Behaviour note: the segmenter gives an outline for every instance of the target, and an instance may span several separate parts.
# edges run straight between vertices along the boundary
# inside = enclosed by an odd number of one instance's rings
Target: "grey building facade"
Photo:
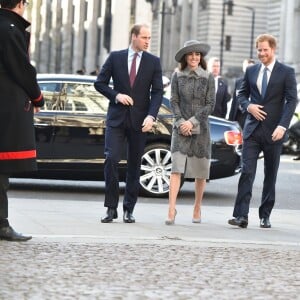
[[[196,39],[210,44],[212,49],[209,55],[222,58],[222,74],[230,79],[240,75],[242,62],[246,58],[252,56],[256,57],[255,38],[258,34],[268,32],[278,37],[278,44],[277,59],[294,67],[299,80],[300,72],[300,57],[297,52],[300,47],[300,34],[298,30],[300,21],[300,0],[269,0],[265,1],[257,0],[236,0],[232,1],[224,0],[34,0],[28,9],[26,17],[32,22],[31,58],[37,67],[38,72],[45,73],[75,73],[79,70],[89,73],[101,66],[110,51],[128,47],[130,26],[135,23],[149,23],[152,28],[151,52],[161,57],[164,74],[170,76],[176,66],[174,55],[187,39]]]
[[[242,61],[246,58],[256,58],[255,40],[256,36],[262,33],[272,33],[278,40],[277,59],[294,67],[299,79],[300,73],[300,57],[296,54],[300,46],[300,32],[298,31],[300,19],[300,0],[271,0],[267,1],[253,0],[236,0],[232,1],[222,0],[180,0],[176,1],[170,0],[155,0],[151,3],[156,6],[155,2],[160,3],[160,13],[153,20],[153,26],[160,26],[155,23],[164,24],[163,42],[164,46],[161,54],[163,66],[166,73],[170,73],[174,67],[174,56],[178,48],[183,45],[184,41],[191,39],[196,39],[207,43],[211,45],[211,50],[208,56],[216,56],[222,58],[222,72],[224,76],[231,78],[238,76],[242,71]],[[228,5],[231,1],[233,4],[231,13]],[[169,8],[162,10],[163,3]],[[175,14],[168,13],[174,10]]]

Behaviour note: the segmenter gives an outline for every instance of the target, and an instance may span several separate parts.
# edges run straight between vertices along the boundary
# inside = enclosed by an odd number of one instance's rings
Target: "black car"
[[[48,74],[38,74],[38,80],[45,99],[45,104],[41,111],[35,115],[34,122],[36,133],[38,160],[38,172],[29,176],[37,178],[85,180],[104,180],[103,170],[104,162],[104,139],[107,109],[109,101],[95,90],[93,85],[95,76]],[[172,128],[172,113],[169,106],[169,100],[165,98],[160,110],[154,130],[148,134],[147,142],[141,164],[141,175],[140,182],[142,195],[162,197],[169,192],[169,181],[171,166],[170,140]],[[237,123],[214,117],[210,117],[212,145],[212,155],[210,179],[216,179],[234,175],[239,171],[240,165],[241,131]],[[120,182],[125,181],[126,161],[126,147],[123,151],[123,158],[120,164]]]

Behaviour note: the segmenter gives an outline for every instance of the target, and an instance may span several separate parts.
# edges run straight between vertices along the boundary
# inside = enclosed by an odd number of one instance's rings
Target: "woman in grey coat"
[[[168,219],[166,221],[166,225],[171,225],[175,223],[176,209],[176,201],[180,186],[182,173],[187,178],[195,178],[195,201],[192,222],[197,223],[201,223],[201,205],[206,181],[209,177],[211,149],[211,144],[208,117],[213,111],[215,103],[215,88],[213,75],[206,71],[206,61],[203,59],[210,49],[209,45],[201,43],[195,40],[191,40],[186,42],[182,48],[176,53],[175,60],[180,63],[179,70],[172,75],[171,86],[171,105],[175,119],[174,120],[171,145],[172,161],[172,167],[170,180],[169,203]]]

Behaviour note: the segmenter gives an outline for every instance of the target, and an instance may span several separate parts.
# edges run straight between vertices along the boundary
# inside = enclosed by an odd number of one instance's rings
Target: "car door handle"
[[[34,126],[39,127],[46,127],[53,126],[51,124],[43,123],[35,123]]]

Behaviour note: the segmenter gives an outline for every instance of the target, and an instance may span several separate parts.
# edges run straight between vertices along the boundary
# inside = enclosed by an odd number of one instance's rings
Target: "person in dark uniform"
[[[11,241],[26,241],[32,238],[15,231],[10,225],[8,219],[8,203],[7,192],[9,185],[9,177],[19,172],[25,172],[37,170],[36,157],[35,134],[33,123],[33,113],[39,111],[39,107],[43,106],[44,102],[41,92],[36,79],[36,70],[30,63],[28,52],[29,46],[29,33],[25,29],[31,24],[22,17],[28,3],[23,0],[0,0],[0,104],[0,200],[0,239]]]

